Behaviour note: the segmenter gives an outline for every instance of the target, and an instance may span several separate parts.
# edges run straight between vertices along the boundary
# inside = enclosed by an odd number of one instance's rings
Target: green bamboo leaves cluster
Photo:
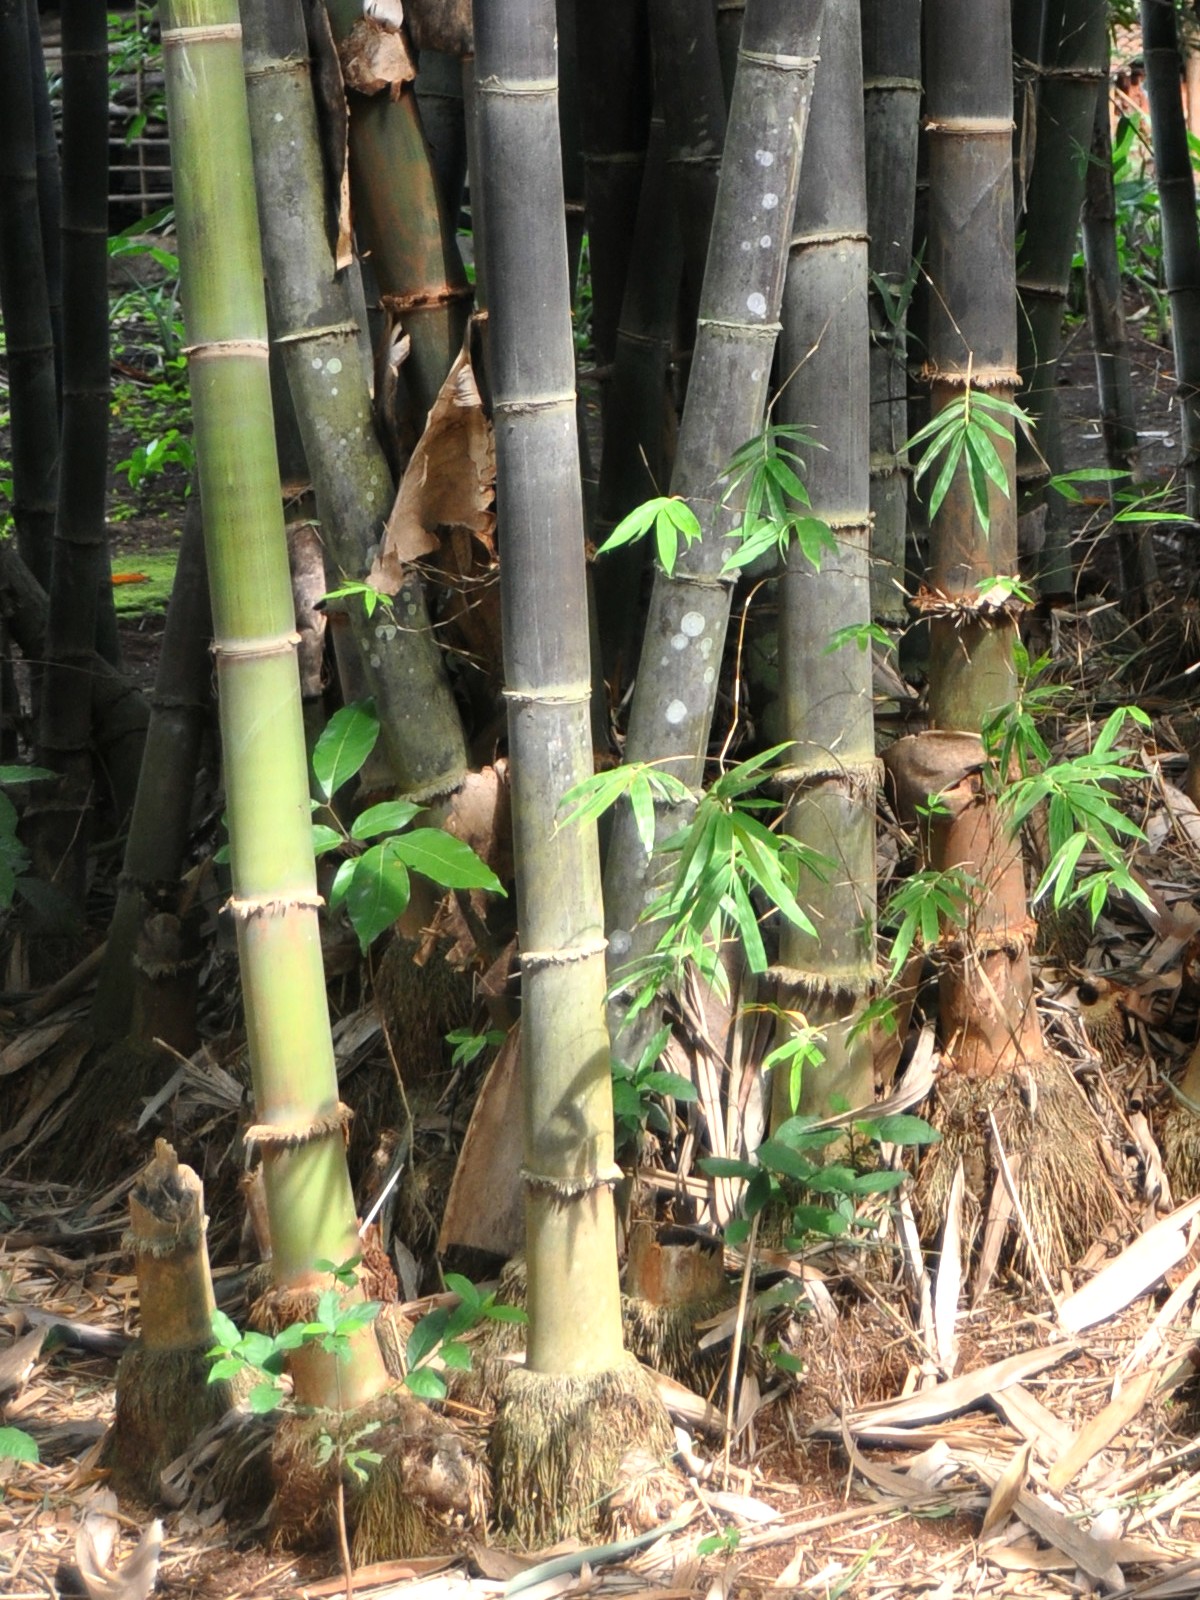
[[[328,889],[327,902],[331,912],[344,907],[364,951],[407,910],[411,896],[410,874],[415,871],[443,890],[480,890],[505,895],[503,884],[467,843],[436,827],[409,827],[424,809],[417,803],[404,799],[379,802],[361,811],[346,828],[331,809],[337,792],[360,772],[380,737],[380,723],[370,706],[352,705],[335,712],[315,745],[311,764],[320,800],[313,802],[336,823],[315,822],[313,830],[314,851],[318,857],[336,850],[347,852]]]

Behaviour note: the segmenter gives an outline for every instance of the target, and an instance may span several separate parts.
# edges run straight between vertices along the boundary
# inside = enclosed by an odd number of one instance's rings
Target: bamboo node
[[[293,895],[286,898],[270,898],[230,896],[222,909],[239,921],[248,922],[259,916],[285,915],[294,910],[318,911],[325,903],[321,895],[313,895]]]
[[[825,762],[815,767],[804,767],[794,763],[775,769],[771,776],[790,801],[796,799],[806,791],[828,785],[838,785],[859,803],[872,805],[882,781],[884,763],[876,757],[867,762],[835,764]]]
[[[875,76],[864,77],[863,84],[864,92],[872,90],[899,90],[920,93],[922,85],[919,79],[900,76],[879,75]]]
[[[591,686],[587,684],[580,685],[567,685],[552,691],[536,691],[505,688],[502,692],[503,698],[517,704],[556,706],[564,706],[589,702],[592,694]]]
[[[299,633],[291,633],[258,638],[227,639],[214,642],[210,649],[219,663],[222,658],[251,659],[287,654],[294,651],[300,643]]]
[[[381,294],[378,299],[382,308],[398,316],[416,311],[436,308],[472,298],[474,292],[470,285],[455,287],[446,285],[435,290],[417,291],[402,294],[396,293]]]
[[[805,56],[796,56],[773,52],[759,52],[739,47],[737,60],[752,63],[757,66],[788,73],[796,72],[805,73],[815,72],[819,57],[815,55]]]
[[[999,587],[985,595],[971,594],[948,596],[922,585],[916,594],[911,597],[913,606],[925,616],[932,618],[941,617],[959,624],[969,620],[995,620],[1017,618],[1028,609],[1027,603],[1012,591]]]
[[[562,966],[566,966],[604,955],[608,947],[608,939],[601,937],[557,951],[530,951],[521,953],[519,957],[522,970],[531,973]]]
[[[576,396],[573,389],[554,395],[540,396],[515,400],[493,399],[493,415],[498,416],[513,416],[532,415],[569,409],[573,412],[576,406]]]
[[[1013,117],[976,117],[924,118],[922,125],[927,132],[942,134],[952,137],[981,138],[1010,138],[1014,130]]]
[[[207,1225],[207,1217],[201,1226],[186,1227],[168,1236],[153,1237],[137,1233],[132,1228],[125,1230],[121,1238],[121,1248],[128,1253],[159,1259],[167,1259],[179,1253],[197,1250],[203,1242]]]
[[[232,339],[207,341],[201,344],[183,347],[183,354],[192,362],[228,357],[247,356],[267,361],[269,357],[269,347],[267,339]]]
[[[590,1174],[575,1176],[553,1176],[535,1173],[523,1165],[521,1169],[521,1179],[526,1188],[548,1194],[561,1204],[579,1198],[602,1189],[612,1189],[624,1176],[619,1166],[614,1164],[608,1168]]]
[[[251,1153],[256,1149],[264,1151],[294,1150],[334,1135],[346,1136],[353,1116],[352,1109],[340,1101],[335,1110],[328,1114],[303,1121],[255,1124],[248,1127],[243,1137],[247,1151]]]
[[[329,338],[343,337],[356,340],[358,336],[357,323],[348,321],[334,324],[310,328],[306,327],[296,331],[276,336],[276,344],[281,346],[304,343]]]
[[[1006,389],[1014,390],[1021,387],[1021,377],[1016,369],[999,366],[991,367],[974,365],[953,370],[939,367],[934,362],[924,362],[920,368],[918,375],[922,380],[934,385],[940,384],[959,389],[973,388],[988,391]]]
[[[240,23],[226,23],[224,24],[185,26],[161,30],[161,41],[164,48],[177,48],[209,42],[233,41],[242,42],[242,29]]]
[[[781,990],[794,993],[810,1006],[820,1004],[846,1007],[870,999],[878,983],[879,973],[873,962],[856,971],[839,975],[799,968],[781,963],[774,963],[762,975]]]
[[[869,236],[866,231],[858,230],[818,229],[810,232],[794,233],[790,241],[793,246],[835,245],[843,242],[869,244]]]
[[[698,317],[697,322],[697,330],[709,330],[741,340],[748,338],[758,338],[773,347],[781,331],[781,324],[777,321],[766,323],[750,323],[710,317]]]

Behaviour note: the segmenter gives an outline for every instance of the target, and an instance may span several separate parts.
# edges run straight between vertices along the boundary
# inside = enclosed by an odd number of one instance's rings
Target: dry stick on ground
[[[643,1369],[623,1352],[612,1187],[616,1178],[598,850],[594,823],[558,826],[561,795],[591,772],[589,721],[590,669],[566,245],[562,221],[552,0],[484,0],[476,7],[476,95],[490,323],[490,368],[496,438],[506,696],[509,709],[513,826],[522,968],[522,1076],[529,1331],[525,1366],[505,1375],[493,1439],[497,1515],[529,1542],[593,1531],[628,1451],[637,1446],[657,1457],[670,1449],[670,1424]]]

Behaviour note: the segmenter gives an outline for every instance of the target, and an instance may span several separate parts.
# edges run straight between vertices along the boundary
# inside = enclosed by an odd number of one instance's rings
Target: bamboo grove
[[[276,1482],[309,1484],[277,1504],[285,1537],[313,1535],[303,1506],[325,1485],[361,1559],[428,1550],[491,1512],[530,1544],[604,1527],[633,1451],[666,1471],[672,1428],[641,1358],[699,1383],[691,1327],[723,1299],[722,1274],[678,1306],[653,1302],[645,1240],[670,1220],[793,1233],[786,1185],[808,1120],[870,1106],[921,1016],[937,1022],[941,1074],[927,1110],[931,1148],[914,1165],[918,1221],[928,1238],[967,1172],[969,1226],[979,1235],[1000,1178],[989,1120],[1015,1165],[1038,1270],[1055,1274],[1091,1243],[1112,1212],[1111,1186],[1068,1070],[1038,1021],[1031,953],[1047,906],[1065,922],[1125,885],[1112,835],[1080,801],[1068,828],[1046,822],[1039,753],[1013,731],[1031,621],[1079,590],[1120,595],[1132,615],[1163,602],[1152,540],[1125,531],[1084,551],[1073,539],[1055,391],[1081,220],[1110,473],[1105,494],[1139,477],[1113,224],[1107,0],[159,0],[196,463],[156,682],[144,697],[125,677],[105,537],[108,398],[104,7],[82,0],[63,8],[60,165],[34,0],[0,0],[0,309],[6,338],[14,537],[0,545],[5,640],[23,666],[16,714],[7,715],[0,870],[29,985],[95,976],[82,1069],[89,1117],[127,1125],[199,1041],[197,978],[220,921],[236,947],[252,1110],[241,1144],[260,1165],[270,1277],[250,1311],[252,1325],[287,1351],[299,1421],[274,1440]],[[359,983],[375,998],[402,1080],[434,1070],[404,1053],[437,985],[467,993],[463,1039],[502,1043],[478,1102],[503,1100],[520,1257],[499,1302],[526,1316],[522,1364],[502,1341],[473,1370],[496,1410],[488,1457],[398,1384],[397,1333],[374,1303],[397,1297],[388,1259],[364,1249],[356,1187],[363,1148],[342,1102],[325,984]],[[1183,518],[1200,507],[1200,231],[1182,112],[1176,6],[1141,0],[1183,453]],[[201,1390],[212,1307],[201,1223],[135,1245],[146,1318],[172,1248],[192,1307],[177,1336],[146,1325],[144,1369],[124,1376],[124,1465],[171,1458],[148,1392]],[[680,1064],[701,1055],[754,1073],[764,1108],[758,1138],[727,1149]],[[639,1181],[681,1130],[717,1159],[707,1201]],[[877,830],[904,836],[906,899],[880,906]],[[299,441],[302,511],[286,528],[282,443]],[[190,1190],[167,1146],[142,1175],[139,1206],[166,1184]],[[1101,744],[1083,777],[1096,793],[1125,769]],[[315,530],[315,589],[302,603],[300,533]],[[365,1417],[372,1470],[349,1471]]]

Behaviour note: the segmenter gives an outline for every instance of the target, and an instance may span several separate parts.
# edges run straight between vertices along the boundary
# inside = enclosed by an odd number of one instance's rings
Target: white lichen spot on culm
[[[668,704],[665,714],[668,725],[679,725],[687,715],[687,706],[681,699],[674,699]]]

